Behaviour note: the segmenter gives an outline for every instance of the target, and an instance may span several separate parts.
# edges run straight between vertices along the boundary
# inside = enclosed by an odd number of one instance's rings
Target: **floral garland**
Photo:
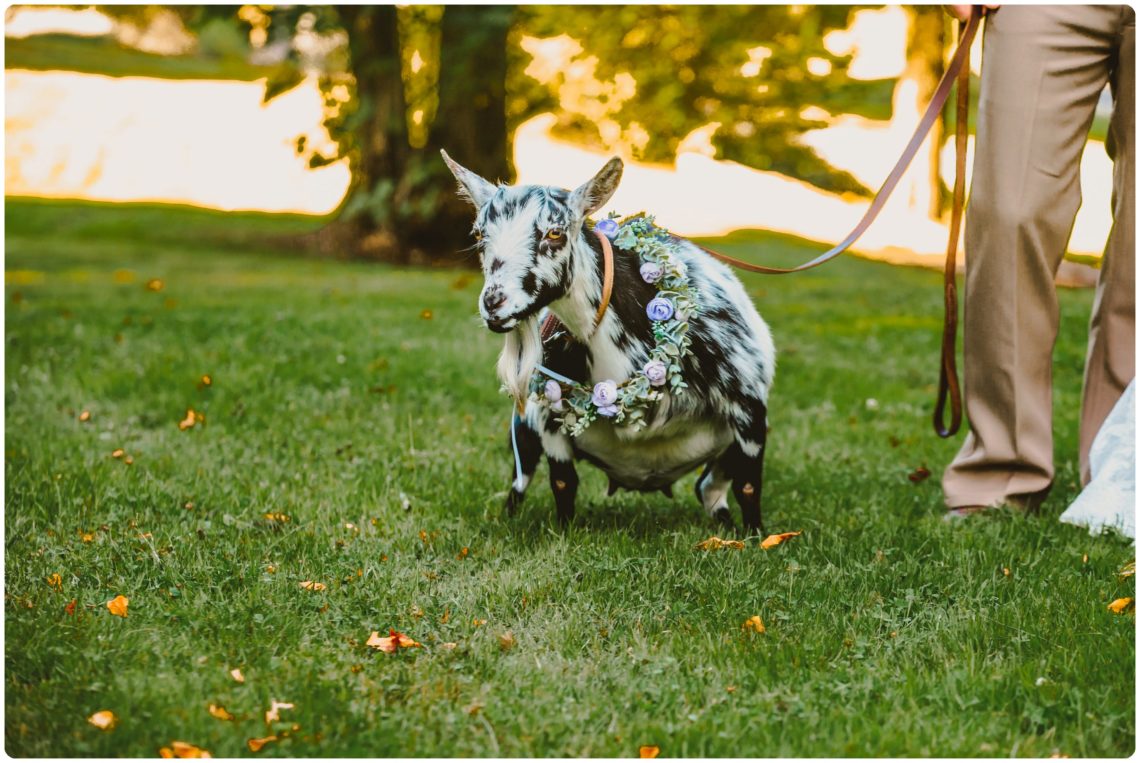
[[[650,406],[663,398],[663,387],[676,394],[687,388],[682,375],[682,360],[690,355],[689,320],[701,311],[699,292],[689,281],[685,265],[675,254],[673,240],[667,231],[656,226],[653,217],[644,214],[627,218],[619,223],[614,215],[595,224],[594,230],[605,235],[618,247],[636,252],[641,259],[640,274],[645,282],[657,285],[658,293],[646,306],[656,344],[640,373],[620,385],[611,379],[599,382],[591,388],[565,379],[546,378],[543,371],[536,372],[530,383],[531,399],[560,415],[561,432],[577,437],[600,416],[639,430],[648,424],[646,414]]]

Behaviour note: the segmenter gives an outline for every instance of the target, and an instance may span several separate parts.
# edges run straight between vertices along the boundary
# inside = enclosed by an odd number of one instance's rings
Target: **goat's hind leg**
[[[511,454],[511,486],[506,499],[505,508],[508,516],[513,516],[522,502],[527,488],[536,470],[543,451],[539,433],[529,427],[525,420],[517,416],[512,416],[511,433],[507,439]]]
[[[732,480],[724,470],[720,460],[707,464],[695,484],[695,491],[697,499],[708,514],[728,531],[735,531],[736,527],[729,508],[727,499]]]
[[[745,527],[753,532],[764,533],[761,505],[764,459],[767,441],[767,410],[764,401],[752,400],[749,409],[749,419],[746,425],[737,428],[734,442],[720,458],[717,463],[731,481],[733,493],[740,506]]]

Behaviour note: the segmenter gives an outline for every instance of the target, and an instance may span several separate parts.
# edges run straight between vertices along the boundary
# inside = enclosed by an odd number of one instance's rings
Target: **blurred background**
[[[836,242],[853,226],[906,143],[954,45],[954,25],[939,7],[781,6],[481,6],[13,6],[5,13],[5,179],[7,196],[184,204],[219,210],[252,210],[321,216],[319,230],[305,234],[305,245],[329,254],[405,263],[450,262],[468,242],[471,212],[455,198],[453,181],[438,156],[439,147],[489,179],[574,187],[614,154],[627,160],[625,180],[608,207],[625,214],[646,210],[684,236],[714,236],[740,229],[763,229],[818,242]],[[926,145],[885,211],[858,247],[866,257],[938,265],[943,253],[953,149],[940,126]],[[1095,264],[1110,227],[1111,165],[1102,145],[1111,101],[1104,93],[1082,162],[1084,201],[1071,239],[1071,259]],[[973,54],[976,100],[981,44]]]

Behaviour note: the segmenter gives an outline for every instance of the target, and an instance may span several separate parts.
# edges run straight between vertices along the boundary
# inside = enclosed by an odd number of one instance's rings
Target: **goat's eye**
[[[476,242],[481,242],[483,238],[483,233],[479,230],[472,230],[472,234]]]
[[[562,239],[565,233],[559,228],[551,228],[546,234],[546,238],[552,241],[557,241]]]

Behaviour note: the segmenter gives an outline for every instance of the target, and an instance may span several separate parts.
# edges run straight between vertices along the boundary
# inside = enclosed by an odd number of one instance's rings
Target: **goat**
[[[767,431],[767,401],[775,370],[775,350],[771,333],[735,275],[694,243],[660,231],[672,257],[700,297],[700,307],[687,321],[690,345],[678,368],[685,384],[656,391],[641,426],[620,425],[602,416],[572,437],[531,382],[536,368],[591,386],[609,380],[620,384],[641,374],[655,346],[654,327],[646,309],[659,290],[640,275],[641,258],[617,239],[613,246],[613,291],[609,307],[595,326],[603,289],[603,247],[589,218],[611,198],[622,176],[622,160],[613,157],[594,177],[573,191],[547,186],[495,185],[441,154],[459,184],[459,193],[475,207],[474,235],[485,280],[477,307],[487,329],[507,335],[497,371],[505,389],[525,408],[510,423],[517,461],[505,508],[510,515],[519,507],[543,453],[547,459],[559,524],[572,520],[579,481],[574,460],[592,462],[610,477],[610,496],[619,488],[672,495],[672,483],[703,464],[705,468],[695,483],[696,498],[713,519],[733,529],[727,498],[730,486],[748,530],[763,532],[761,498]],[[543,344],[539,322],[549,311],[565,326]]]

